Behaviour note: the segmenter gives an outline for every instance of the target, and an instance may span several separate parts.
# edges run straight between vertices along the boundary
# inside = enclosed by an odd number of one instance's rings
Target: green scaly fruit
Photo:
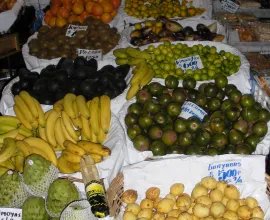
[[[64,208],[70,203],[74,201],[79,200],[79,193],[77,189],[74,184],[69,181],[65,179],[57,179],[51,184],[48,192],[48,196],[46,202],[47,209],[49,213],[60,216],[61,213]]]
[[[49,218],[49,216],[45,208],[45,200],[41,197],[37,197],[31,196],[25,201],[22,207],[22,219],[25,220],[48,220]]]

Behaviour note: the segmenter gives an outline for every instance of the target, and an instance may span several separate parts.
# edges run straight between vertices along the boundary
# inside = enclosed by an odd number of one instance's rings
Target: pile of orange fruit
[[[201,14],[206,10],[201,8],[196,8],[192,6],[187,7],[187,1],[183,0],[181,4],[179,0],[126,0],[125,3],[125,12],[130,16],[132,16],[138,18],[156,18],[160,16],[164,16],[168,18],[183,17],[191,17],[196,16]]]
[[[76,22],[83,23],[87,17],[91,17],[102,20],[105,23],[110,23],[117,14],[117,9],[120,5],[120,0],[62,0],[51,0],[50,6],[50,10],[47,11],[44,19],[45,23],[52,27],[62,27],[68,24]]]

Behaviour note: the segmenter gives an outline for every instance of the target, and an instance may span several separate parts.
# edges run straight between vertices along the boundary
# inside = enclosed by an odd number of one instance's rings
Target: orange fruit
[[[114,18],[117,14],[117,10],[115,9],[114,9],[111,14],[112,17]]]
[[[113,5],[109,2],[107,1],[103,1],[101,4],[103,8],[105,13],[108,12],[106,13],[111,13],[114,9]]]
[[[62,7],[58,10],[57,15],[57,17],[68,18],[69,14],[69,12],[66,8]]]
[[[72,4],[72,0],[62,0],[62,3],[65,4]]]
[[[49,24],[49,22],[52,17],[50,10],[48,10],[45,15],[45,16],[44,20],[46,24]]]
[[[76,18],[76,16],[74,15],[70,15],[68,18],[68,23],[73,23]]]
[[[88,17],[90,17],[90,14],[86,11],[85,11],[79,16],[84,20]]]
[[[111,14],[109,13],[104,13],[101,15],[101,19],[100,17],[101,21],[104,21],[102,22],[107,23],[111,22],[113,18]]]
[[[86,2],[85,8],[88,13],[92,13],[92,6],[93,6],[95,2],[88,2],[87,4]]]
[[[84,5],[79,3],[75,3],[72,8],[72,10],[75,14],[80,15],[84,10]]]
[[[50,10],[52,15],[55,16],[56,16],[58,11],[60,7],[58,6],[52,6]]]
[[[180,13],[180,17],[186,17],[187,15],[186,11],[181,11]]]
[[[194,16],[196,14],[196,10],[194,8],[190,8],[190,10],[189,8],[187,12],[189,16]]]
[[[59,17],[57,18],[55,23],[56,27],[62,27],[66,25],[67,23],[66,19],[62,18],[63,17]]]
[[[96,2],[96,3],[93,4],[92,9],[92,14],[97,15],[95,16],[99,16],[102,15],[104,10],[101,4]]]
[[[49,26],[51,27],[55,27],[56,23],[56,19],[58,19],[56,17],[52,17],[49,22]]]
[[[69,13],[72,9],[72,5],[70,1],[69,3],[65,3],[63,4],[63,8],[65,8]]]
[[[61,0],[51,0],[51,5],[54,6],[61,6],[62,5]]]
[[[115,9],[119,8],[120,4],[121,4],[121,0],[110,0],[110,1]]]

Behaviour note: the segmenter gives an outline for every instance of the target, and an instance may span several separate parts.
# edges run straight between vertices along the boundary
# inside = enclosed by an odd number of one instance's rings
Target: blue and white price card
[[[0,220],[21,220],[22,218],[22,209],[12,208],[0,208]]]
[[[209,164],[208,168],[209,176],[213,177],[219,181],[225,181],[230,184],[241,184],[242,182],[242,164],[241,160],[230,160],[228,161],[218,162],[210,164]]]
[[[229,13],[234,13],[238,10],[239,6],[239,5],[230,0],[222,0],[221,3],[221,7],[225,10],[231,12]]]
[[[102,50],[95,50],[81,49],[77,49],[77,54],[78,56],[82,56],[86,58],[86,60],[89,60],[93,58],[97,60],[97,61],[101,61],[103,59],[103,55]]]
[[[88,27],[89,26],[85,26],[75,25],[70,24],[67,29],[66,34],[66,36],[70,37],[74,37],[76,35],[77,31],[86,31]]]
[[[206,114],[207,116],[207,114],[204,110],[194,103],[193,102],[185,101],[182,106],[181,110],[180,117],[187,119],[191,117],[197,117],[201,122]]]
[[[199,55],[195,55],[197,56],[186,57],[186,58],[179,59],[175,61],[177,68],[181,68],[184,72],[189,69],[194,70],[198,69],[202,69],[203,67],[203,65]]]

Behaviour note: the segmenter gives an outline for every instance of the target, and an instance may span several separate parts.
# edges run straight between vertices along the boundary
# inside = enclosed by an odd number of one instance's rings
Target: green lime
[[[226,76],[222,75],[219,75],[215,77],[215,83],[217,86],[217,87],[221,88],[225,88],[228,83],[228,80]]]
[[[193,75],[193,71],[191,69],[187,69],[189,70],[186,70],[186,74],[189,75]]]

